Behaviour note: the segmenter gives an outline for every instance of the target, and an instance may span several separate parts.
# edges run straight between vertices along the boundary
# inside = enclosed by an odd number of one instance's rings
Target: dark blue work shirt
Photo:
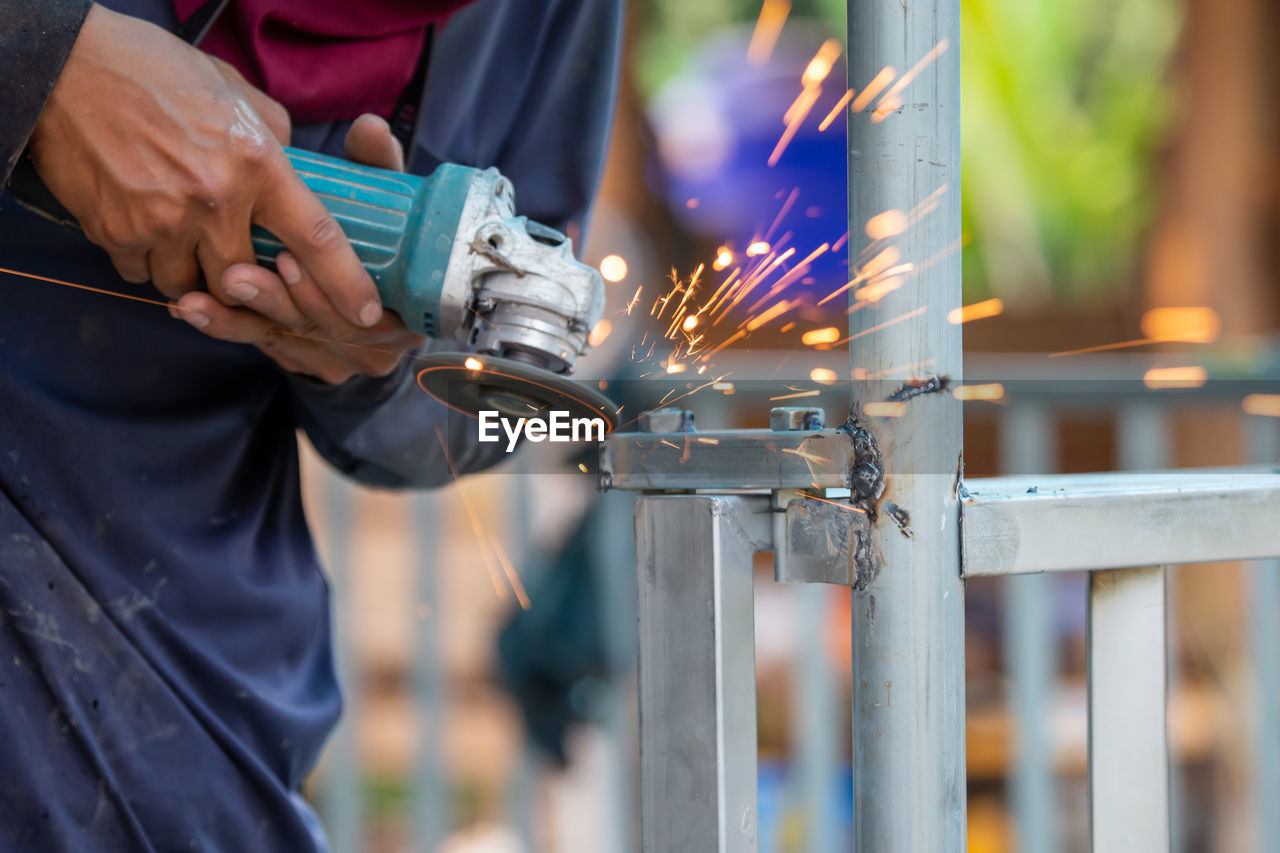
[[[476,431],[417,389],[408,365],[387,379],[362,378],[334,388],[285,374],[255,348],[209,339],[160,307],[0,274],[0,755],[0,851],[190,850],[301,851],[324,848],[317,821],[298,793],[341,709],[331,647],[328,588],[317,561],[300,502],[296,432],[300,427],[333,465],[362,482],[384,486],[430,486],[450,480],[433,428],[446,425],[455,461],[470,471],[497,461],[472,441]],[[442,160],[497,166],[513,179],[521,212],[559,227],[584,215],[601,168],[614,79],[620,14],[618,2],[485,0],[455,15],[436,40],[411,167],[423,173]],[[119,281],[102,250],[0,198],[0,266],[126,293],[158,298],[152,289]],[[298,127],[294,143],[337,154],[345,126]],[[171,26],[169,3],[138,1],[111,5]]]

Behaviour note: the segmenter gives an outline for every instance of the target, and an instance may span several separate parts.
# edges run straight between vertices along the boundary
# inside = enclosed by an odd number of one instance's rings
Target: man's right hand
[[[120,275],[130,282],[150,281],[173,300],[199,287],[201,272],[212,293],[228,305],[236,302],[220,291],[224,271],[234,263],[254,261],[249,228],[256,223],[276,235],[303,266],[340,316],[363,328],[377,324],[382,312],[376,289],[338,224],[292,169],[281,147],[289,135],[288,116],[280,105],[245,82],[234,70],[152,24],[94,5],[34,130],[30,145],[36,170],[53,194],[80,223],[89,239],[107,251]]]

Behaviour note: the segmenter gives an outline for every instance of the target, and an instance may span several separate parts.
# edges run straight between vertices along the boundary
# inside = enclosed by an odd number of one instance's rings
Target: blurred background
[[[1277,462],[1280,457],[1280,368],[1274,338],[1280,265],[1280,59],[1270,43],[1280,30],[1280,6],[1269,0],[961,0],[962,30],[964,281],[966,365],[965,467],[969,476]],[[618,853],[635,849],[634,585],[629,495],[595,491],[594,460],[520,454],[500,468],[426,495],[382,494],[349,486],[307,455],[307,504],[333,580],[347,714],[310,786],[338,851],[532,851]],[[706,428],[762,426],[779,396],[812,396],[838,422],[847,404],[849,302],[870,304],[912,272],[911,259],[857,256],[873,233],[848,233],[846,120],[892,121],[894,85],[911,76],[906,68],[849,86],[843,64],[844,4],[838,0],[634,0],[628,8],[623,71],[608,166],[582,252],[609,280],[610,308],[583,376],[607,385],[632,413],[677,395]],[[971,850],[1087,850],[1084,576],[970,581],[967,588],[969,834]],[[1235,851],[1280,844],[1279,568],[1271,563],[1180,566],[1169,571],[1170,729],[1175,849]],[[849,848],[849,590],[774,585],[767,555],[758,567],[757,624],[762,851],[835,851]]]

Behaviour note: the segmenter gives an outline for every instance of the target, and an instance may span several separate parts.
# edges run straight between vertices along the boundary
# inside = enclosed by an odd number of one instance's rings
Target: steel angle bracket
[[[782,531],[775,530],[775,580],[779,582],[808,583],[825,583],[861,588],[874,573],[871,545],[871,520],[867,511],[848,502],[848,496],[821,497],[801,492],[775,492],[775,503],[783,504],[775,512],[775,519],[783,519]]]
[[[782,431],[764,429],[661,433],[634,432],[610,434],[602,446],[599,471],[601,488],[644,491],[695,490],[728,491],[746,489],[806,489],[819,490],[848,488],[860,461],[853,436],[844,429],[826,429]]]

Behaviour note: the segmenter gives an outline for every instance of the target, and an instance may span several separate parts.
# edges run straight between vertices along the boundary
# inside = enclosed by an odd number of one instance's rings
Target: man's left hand
[[[356,327],[341,316],[310,275],[290,253],[282,252],[277,258],[278,274],[258,265],[241,263],[230,266],[223,275],[222,291],[241,307],[226,306],[205,291],[186,293],[172,307],[170,312],[213,338],[255,345],[287,371],[308,375],[334,385],[361,374],[380,376],[389,374],[405,355],[421,345],[424,339],[410,331],[394,313],[385,310],[381,320],[371,328]],[[399,171],[404,169],[404,153],[384,119],[366,114],[355,121],[345,141],[346,154],[352,161]]]

